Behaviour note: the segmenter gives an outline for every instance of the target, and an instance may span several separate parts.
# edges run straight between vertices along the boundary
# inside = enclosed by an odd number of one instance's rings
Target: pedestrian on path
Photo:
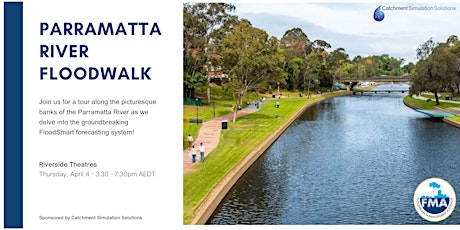
[[[191,156],[192,162],[193,163],[197,162],[196,161],[196,150],[194,145],[192,145],[191,149],[190,147],[189,155]]]
[[[200,144],[199,150],[200,154],[200,159],[203,164],[205,157],[205,147],[201,141]]]
[[[187,147],[191,148],[194,140],[194,138],[189,134],[187,139],[189,146]]]

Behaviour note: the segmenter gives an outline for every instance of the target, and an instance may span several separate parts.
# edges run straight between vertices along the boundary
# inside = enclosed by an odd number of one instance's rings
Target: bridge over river
[[[346,85],[348,90],[354,89],[352,88],[359,83],[365,82],[369,82],[390,83],[396,83],[394,82],[403,83],[409,83],[410,81],[410,76],[388,76],[382,77],[377,76],[373,77],[368,77],[348,78],[344,78],[339,81]],[[376,92],[376,90],[373,91]]]
[[[389,76],[381,77],[375,76],[377,77],[368,77],[348,78],[344,78],[340,80],[340,81],[344,83],[359,82],[408,82],[410,81],[410,77],[408,76]]]

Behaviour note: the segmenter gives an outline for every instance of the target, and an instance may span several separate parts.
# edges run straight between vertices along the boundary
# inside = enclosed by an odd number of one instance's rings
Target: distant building
[[[206,70],[205,76],[210,78],[212,82],[213,81],[218,83],[222,82],[223,79],[228,77],[228,75],[224,73],[221,66],[217,65],[211,65],[213,59],[217,61],[221,59],[221,56],[218,54],[212,54],[211,53],[209,62],[204,66],[205,72]],[[192,48],[192,57],[194,57],[195,58],[197,54],[200,50],[200,48]]]

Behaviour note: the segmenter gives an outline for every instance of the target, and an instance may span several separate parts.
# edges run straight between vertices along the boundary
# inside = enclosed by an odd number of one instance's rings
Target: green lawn
[[[227,173],[239,162],[247,155],[258,147],[258,145],[290,118],[295,112],[308,102],[320,98],[312,99],[300,98],[297,93],[297,97],[284,98],[280,99],[280,109],[274,107],[276,100],[266,102],[262,105],[260,110],[254,113],[238,118],[235,124],[230,122],[228,129],[221,132],[221,137],[220,142],[216,149],[208,156],[205,164],[198,164],[194,166],[194,170],[184,175],[183,188],[184,195],[183,199],[184,205],[184,213],[183,220],[184,224],[188,224],[193,220],[194,216],[193,211],[219,181]],[[347,91],[342,93],[335,93],[332,95],[326,95],[321,97],[329,97],[347,94]]]
[[[440,93],[439,92],[438,97],[440,100],[445,100],[446,96],[449,96],[450,99],[452,99],[452,94],[450,93]],[[434,94],[422,94],[422,96],[428,98],[435,99]]]
[[[217,117],[228,114],[233,112],[233,107],[227,107],[223,105],[230,105],[235,106],[236,102],[231,98],[231,93],[223,91],[221,87],[217,86],[211,87],[212,103],[206,103],[202,106],[186,105],[183,106],[183,149],[187,148],[187,138],[188,134],[192,135],[196,139],[200,128],[202,124],[190,123],[189,119],[196,119],[197,117],[205,122]],[[264,94],[252,92],[248,93],[243,101],[243,108],[246,107],[246,101],[254,101],[259,99],[264,95],[267,99],[272,96],[269,94]],[[299,98],[299,92],[295,92],[281,91],[281,93],[284,97],[295,98]],[[206,102],[204,92],[199,98],[204,102]],[[306,98],[305,96],[302,98]]]
[[[224,115],[232,112],[232,107],[224,107],[223,104],[233,104],[229,101],[217,101],[214,108],[213,104],[209,105],[198,106],[186,105],[183,106],[183,148],[185,149],[187,146],[187,137],[189,133],[196,139],[200,128],[203,123],[196,124],[198,123],[190,123],[189,120],[193,118],[196,119],[197,117],[197,108],[198,110],[198,118],[203,120],[203,122],[209,121],[214,118],[214,113],[216,117]]]
[[[422,100],[411,97],[409,95],[405,97],[404,96],[404,101],[421,109],[436,109],[436,104],[435,100],[432,100],[428,102],[426,100]],[[440,104],[438,107],[443,109],[453,107],[460,107],[460,104],[450,103],[444,102],[440,102]]]
[[[460,116],[454,116],[456,117],[452,117],[446,118],[460,124]]]

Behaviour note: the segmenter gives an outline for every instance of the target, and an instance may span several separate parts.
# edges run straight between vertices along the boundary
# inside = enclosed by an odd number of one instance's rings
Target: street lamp
[[[211,99],[213,106],[213,116],[215,119],[215,102],[211,94]]]
[[[198,119],[198,98],[195,99],[196,103],[196,107],[197,115],[196,124],[198,125],[199,124]]]

